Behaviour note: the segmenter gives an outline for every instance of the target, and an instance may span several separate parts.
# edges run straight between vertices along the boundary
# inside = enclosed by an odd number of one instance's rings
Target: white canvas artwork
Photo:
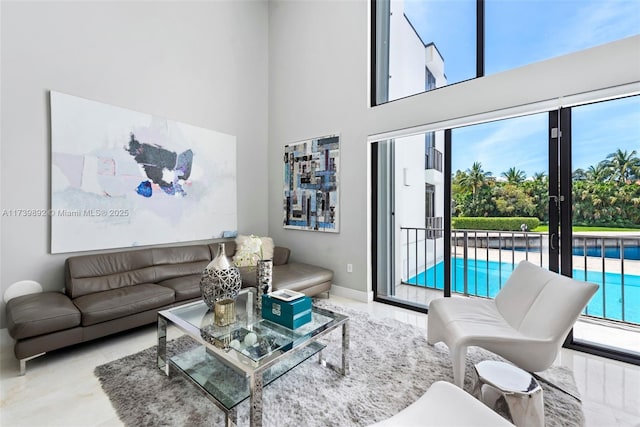
[[[51,190],[51,252],[58,253],[191,241],[222,237],[223,232],[237,230],[236,161],[236,141],[234,136],[126,109],[57,92],[51,92],[52,165]]]

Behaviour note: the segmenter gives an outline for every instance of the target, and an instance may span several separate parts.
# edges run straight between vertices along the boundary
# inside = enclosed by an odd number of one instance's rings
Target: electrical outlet
[[[352,273],[353,271],[353,265],[351,264],[347,264],[347,271],[348,273]]]

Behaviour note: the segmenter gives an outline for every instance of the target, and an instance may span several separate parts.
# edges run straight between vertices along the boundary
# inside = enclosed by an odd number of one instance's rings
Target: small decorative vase
[[[214,307],[214,321],[217,326],[226,326],[235,322],[236,316],[236,301],[233,299],[222,299],[215,302]]]
[[[235,300],[241,288],[242,282],[238,268],[231,264],[227,258],[225,252],[225,244],[220,242],[216,257],[210,262],[204,270],[200,282],[200,286],[202,297],[207,306],[217,314],[216,308],[216,302],[223,300]]]
[[[272,292],[272,280],[273,260],[258,260],[256,266],[256,281],[258,289],[257,294],[258,302],[258,309],[260,309],[262,300],[262,295]]]

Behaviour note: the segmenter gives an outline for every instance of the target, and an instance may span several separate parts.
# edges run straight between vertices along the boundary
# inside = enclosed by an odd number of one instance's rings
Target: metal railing
[[[439,239],[432,237],[438,234],[442,236],[444,230],[441,228],[437,229],[429,228],[401,227],[401,237],[403,249],[402,256],[403,272],[401,282],[407,284],[419,284],[418,276],[424,276],[426,271],[433,267],[440,261],[442,261],[444,252],[443,239]],[[414,275],[413,283],[404,280]],[[434,280],[439,277],[434,275]],[[441,284],[444,281],[440,280]]]
[[[427,147],[425,153],[425,169],[429,170],[430,169],[434,169],[440,172],[444,171],[443,170],[443,156],[441,152],[434,147]]]
[[[583,233],[573,233],[573,278],[598,284],[600,288],[583,313],[588,316],[632,324],[640,326],[640,234],[631,236],[620,233],[595,234]],[[524,259],[548,269],[548,249],[549,241],[547,233],[504,231],[469,230],[453,230],[451,234],[451,291],[459,294],[493,298],[500,291],[519,262]],[[429,243],[429,233],[442,235],[443,229],[402,227],[402,268],[401,283],[433,289],[444,289],[444,270],[441,265],[444,255],[444,247],[434,240]]]
[[[600,289],[592,299],[585,312],[589,316],[612,320],[617,320],[627,323],[640,324],[640,235],[632,236],[621,234],[597,234],[573,233],[573,277],[580,280],[596,283],[600,285]]]
[[[435,239],[442,238],[444,233],[443,226],[443,217],[426,217],[426,231],[425,229],[426,238],[431,240]]]
[[[503,287],[511,273],[521,260],[527,260],[541,266],[545,264],[544,255],[548,247],[548,238],[546,234],[530,232],[471,230],[470,230],[452,230],[451,254],[452,258],[452,292],[493,298]]]

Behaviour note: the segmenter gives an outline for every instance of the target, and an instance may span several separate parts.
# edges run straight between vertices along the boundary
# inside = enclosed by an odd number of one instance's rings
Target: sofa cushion
[[[202,275],[201,273],[180,277],[179,277],[159,282],[158,285],[167,287],[173,289],[175,293],[175,301],[181,301],[201,297],[200,282]]]
[[[22,339],[80,326],[81,316],[79,311],[67,296],[58,292],[46,292],[21,296],[12,299],[6,304],[7,325],[9,334],[15,339]]]
[[[276,266],[286,264],[287,264],[290,256],[290,249],[284,247],[280,247],[276,246],[275,248],[274,246],[273,265]]]
[[[301,263],[288,263],[273,269],[273,283],[277,285],[277,289],[288,289],[302,291],[306,288],[325,282],[333,280],[333,271],[318,266]]]
[[[139,284],[155,282],[155,272],[153,268],[153,254],[152,249],[144,249],[119,252],[77,256],[67,258],[65,263],[66,285],[66,294],[73,299],[93,293]]]
[[[301,263],[288,263],[273,267],[272,282],[275,290],[286,289],[296,290],[301,292],[310,287],[327,282],[331,282],[333,278],[333,271],[318,266]],[[242,287],[256,287],[257,279],[256,267],[241,267],[240,270],[242,281]]]
[[[152,282],[157,283],[162,281],[193,274],[201,274],[204,269],[211,260],[210,248],[206,245],[193,245],[191,246],[186,246],[155,248],[152,249],[152,254],[155,276]]]
[[[175,299],[173,289],[155,284],[141,284],[85,295],[74,299],[73,302],[78,308],[82,314],[82,325],[87,326],[156,308],[172,303]]]
[[[179,279],[186,276],[195,275],[201,275],[205,268],[209,264],[210,260],[202,261],[188,263],[172,264],[158,265],[154,267],[156,274],[156,279],[152,282],[156,283],[160,283],[167,280],[174,279]]]

